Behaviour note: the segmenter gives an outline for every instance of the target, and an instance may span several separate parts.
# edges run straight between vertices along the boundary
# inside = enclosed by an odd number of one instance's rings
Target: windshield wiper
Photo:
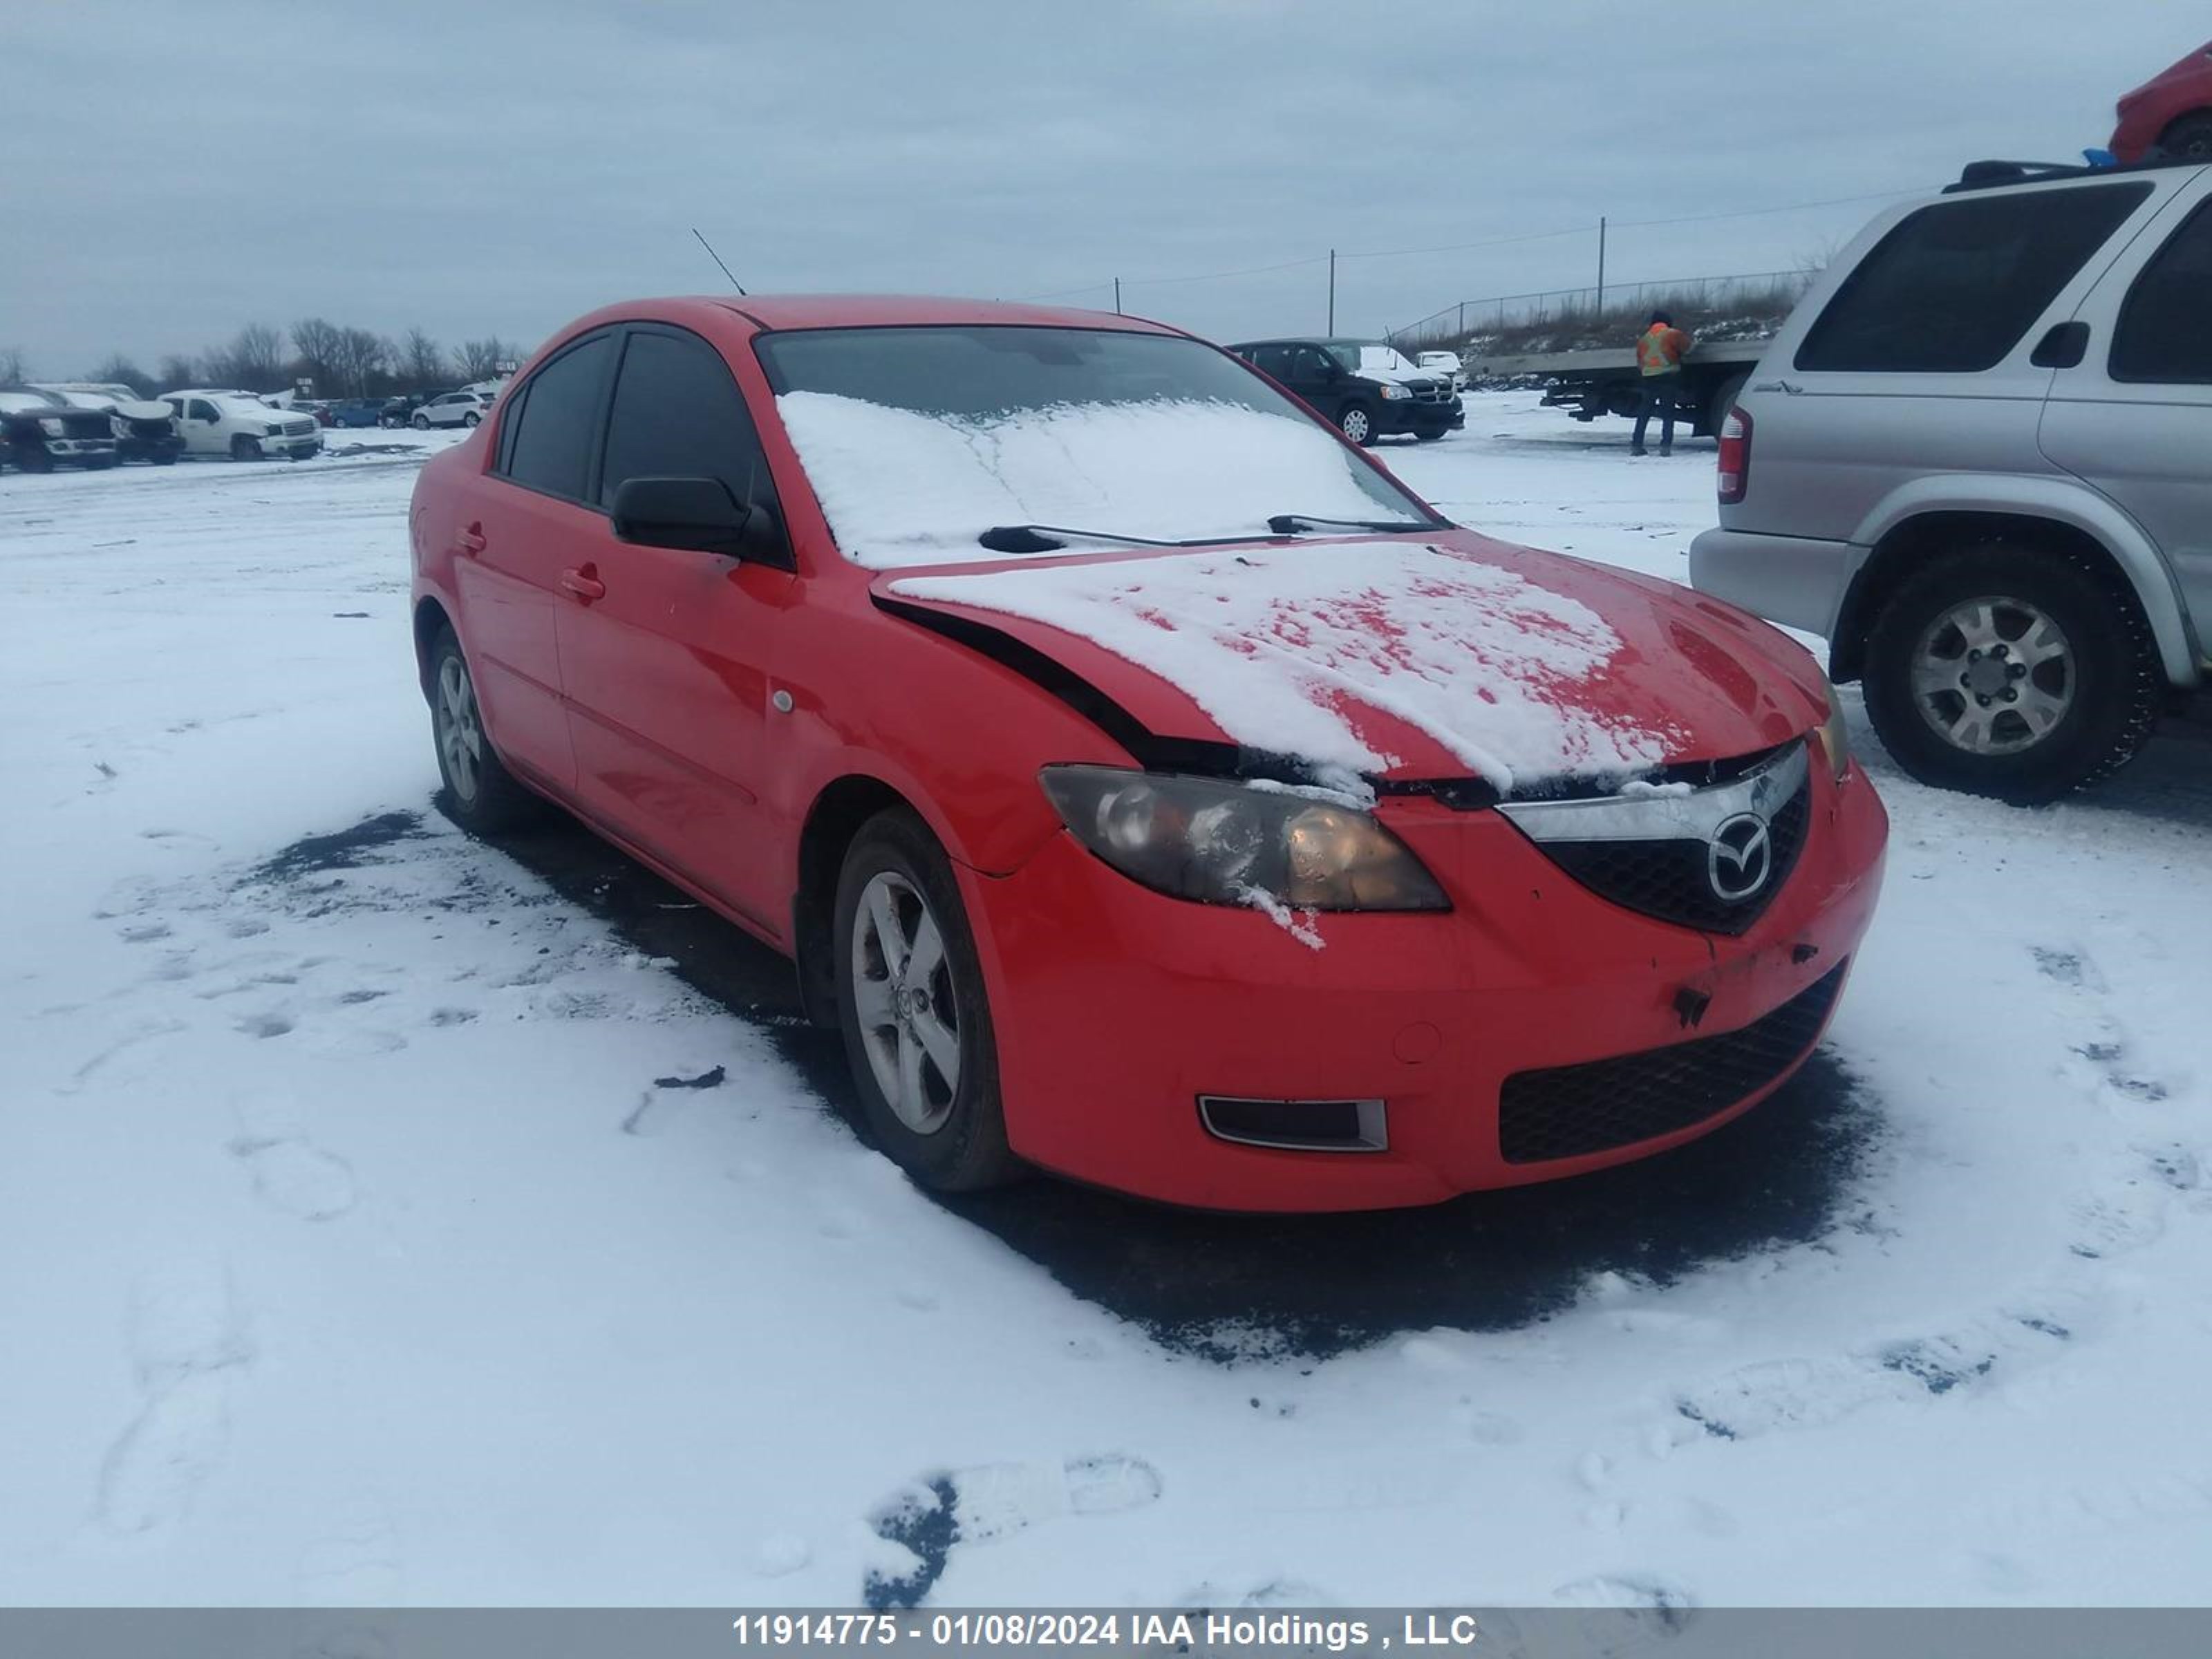
[[[1342,520],[1297,514],[1272,515],[1266,522],[1269,531],[1279,536],[1294,535],[1310,529],[1338,528],[1392,532],[1431,532],[1437,528],[1437,525],[1402,520],[1368,521]]]
[[[1123,535],[1037,524],[992,526],[977,536],[977,543],[989,550],[1007,553],[1039,553],[1062,550],[1070,539],[1110,544],[1160,547],[1182,547],[1208,545],[1210,541],[1178,541]]]

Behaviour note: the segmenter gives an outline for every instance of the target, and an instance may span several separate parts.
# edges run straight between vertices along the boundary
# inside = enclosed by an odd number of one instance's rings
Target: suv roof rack
[[[2112,162],[2063,163],[1983,159],[1966,164],[1956,182],[1944,187],[1944,194],[2081,178],[2129,174],[2171,167],[2203,166],[2202,158],[2153,156],[2138,162],[2123,165]]]

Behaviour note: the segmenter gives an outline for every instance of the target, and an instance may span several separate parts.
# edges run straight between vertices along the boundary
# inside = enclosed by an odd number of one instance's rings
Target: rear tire
[[[2165,155],[2194,161],[2212,161],[2212,112],[2198,112],[2179,118],[2168,127],[2161,137],[2159,148]]]
[[[980,963],[950,861],[920,817],[902,806],[880,812],[862,827],[846,854],[838,883],[831,946],[840,1028],[869,1130],[880,1149],[921,1185],[945,1193],[975,1190],[1018,1179],[1024,1169],[1008,1146],[1003,1118],[995,1042]]]
[[[1372,411],[1364,404],[1355,402],[1347,404],[1340,410],[1338,419],[1340,429],[1347,440],[1363,447],[1372,447],[1377,438],[1376,422]]]
[[[477,412],[471,411],[464,416],[461,423],[465,428],[472,428],[480,424],[481,417]]]
[[[472,834],[491,834],[519,826],[538,814],[539,799],[518,782],[499,758],[485,728],[467,659],[449,627],[441,631],[429,654],[428,690],[439,767],[444,787],[438,804],[456,825]]]
[[[1706,402],[1694,430],[1694,435],[1717,438],[1729,413],[1747,385],[1750,376],[1747,372],[1731,377],[1722,383]]]
[[[2154,726],[2166,690],[2148,626],[2133,597],[2116,592],[2081,555],[1994,540],[1939,556],[1907,578],[1882,605],[1869,632],[1865,655],[1864,699],[1875,730],[1902,769],[1922,782],[2025,805],[2048,802],[2110,775],[2137,754]]]
[[[154,465],[163,466],[173,465],[179,458],[175,453],[165,453],[154,455],[151,459]]]
[[[9,457],[22,472],[45,474],[54,471],[55,463],[51,454],[42,447],[33,449],[24,445],[11,448]]]

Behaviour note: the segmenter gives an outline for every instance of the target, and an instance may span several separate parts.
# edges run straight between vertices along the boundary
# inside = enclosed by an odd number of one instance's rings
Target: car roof
[[[1105,329],[1159,334],[1179,334],[1182,331],[1141,319],[1095,311],[947,296],[879,295],[805,294],[690,296],[636,301],[606,307],[585,322],[611,322],[659,311],[673,315],[707,306],[733,313],[767,331],[878,326],[1004,325]]]

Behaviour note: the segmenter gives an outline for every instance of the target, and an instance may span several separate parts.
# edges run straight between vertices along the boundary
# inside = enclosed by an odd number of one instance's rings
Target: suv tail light
[[[1737,504],[1745,498],[1748,483],[1753,426],[1751,416],[1739,407],[1731,407],[1723,422],[1718,443],[1717,480],[1718,501],[1723,504]]]

